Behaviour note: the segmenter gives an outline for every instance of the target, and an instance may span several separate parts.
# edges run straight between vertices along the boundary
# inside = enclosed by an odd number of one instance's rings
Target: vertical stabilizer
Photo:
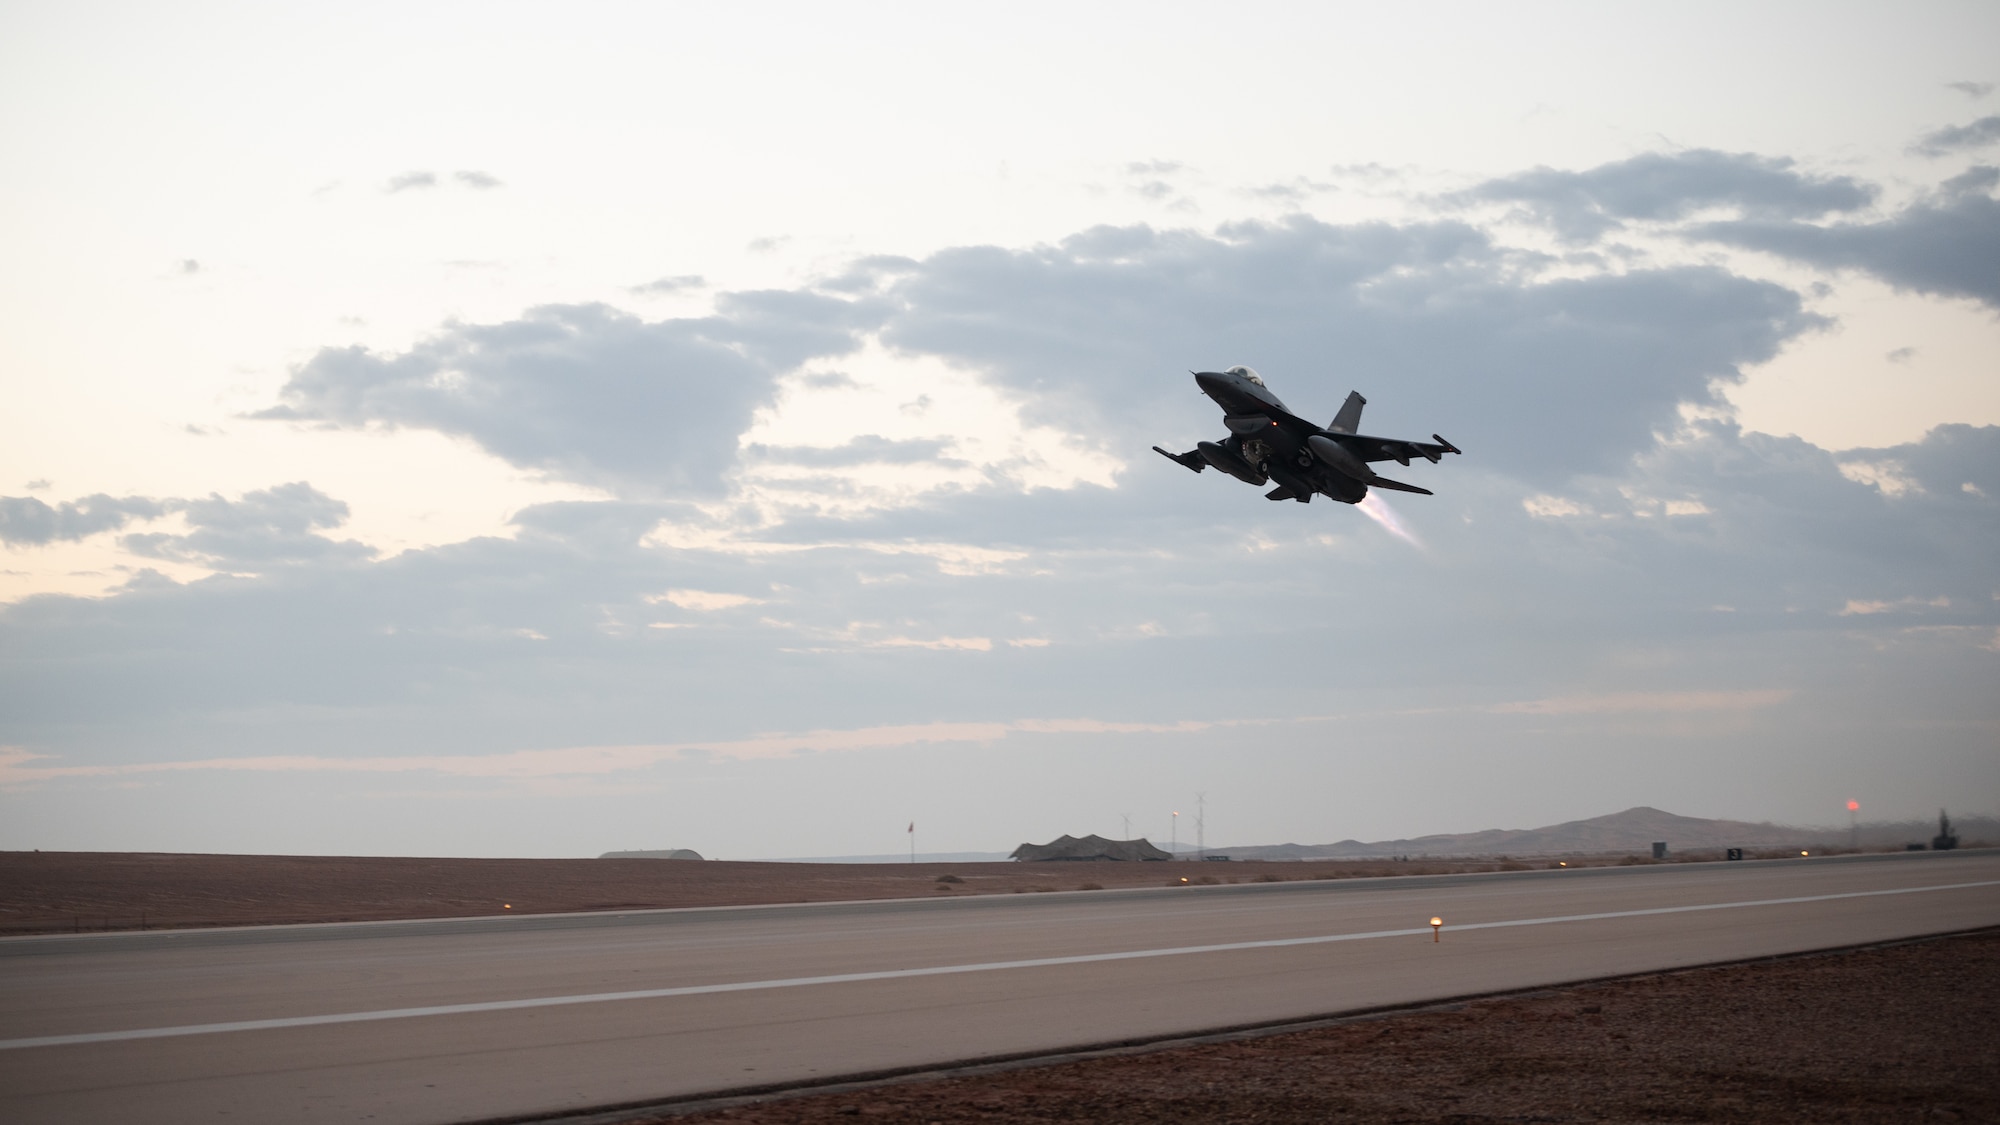
[[[1357,391],[1352,390],[1327,430],[1333,432],[1353,434],[1358,432],[1362,410],[1367,400]]]

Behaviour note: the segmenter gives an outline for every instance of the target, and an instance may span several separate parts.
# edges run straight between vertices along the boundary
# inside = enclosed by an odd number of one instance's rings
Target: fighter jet
[[[1330,425],[1322,428],[1293,414],[1253,369],[1238,365],[1225,371],[1192,373],[1201,391],[1221,407],[1230,436],[1220,442],[1199,442],[1194,450],[1178,455],[1154,445],[1153,450],[1197,473],[1211,466],[1253,485],[1277,484],[1266,496],[1271,500],[1293,499],[1306,504],[1316,492],[1346,504],[1360,503],[1370,486],[1429,495],[1431,490],[1377,476],[1369,464],[1391,459],[1406,467],[1417,456],[1437,464],[1442,454],[1463,452],[1437,434],[1430,443],[1368,436],[1357,433],[1365,397],[1352,391]]]

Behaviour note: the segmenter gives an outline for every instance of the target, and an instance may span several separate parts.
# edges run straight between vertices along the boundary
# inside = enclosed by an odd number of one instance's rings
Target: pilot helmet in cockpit
[[[1249,382],[1260,387],[1265,387],[1264,381],[1254,370],[1246,366],[1238,365],[1227,369],[1226,374],[1247,378]]]

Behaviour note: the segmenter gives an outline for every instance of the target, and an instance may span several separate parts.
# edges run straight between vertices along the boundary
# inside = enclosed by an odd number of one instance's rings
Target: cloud
[[[1996,616],[1991,561],[2000,551],[2000,427],[1939,427],[1917,443],[1840,453],[1680,413],[1814,324],[1792,291],[1711,266],[1562,276],[1468,222],[1330,224],[1305,218],[1200,231],[1102,227],[1041,247],[954,247],[922,258],[870,259],[825,287],[718,294],[713,316],[649,321],[601,306],[553,306],[487,325],[449,324],[404,350],[327,349],[298,366],[268,416],[313,426],[418,427],[467,437],[518,465],[603,486],[617,498],[539,505],[516,514],[512,534],[372,557],[335,541],[345,506],[303,484],[186,504],[187,533],[134,541],[160,557],[200,559],[230,575],[182,584],[144,573],[108,598],[35,597],[0,609],[0,741],[46,756],[21,768],[304,774],[417,772],[551,776],[648,764],[935,746],[948,755],[1033,732],[1021,716],[1090,715],[1105,739],[1202,731],[1194,768],[1222,760],[1263,789],[1311,770],[1374,768],[1366,746],[1404,745],[1456,770],[1549,761],[1546,741],[1504,742],[1513,727],[1628,723],[1631,734],[1575,760],[1670,751],[1669,732],[1703,723],[1703,753],[1763,753],[1789,738],[1828,762],[1902,724],[1928,724],[1947,748],[1981,737]],[[953,451],[946,436],[743,449],[753,418],[778,392],[873,335],[882,349],[977,379],[1031,418],[1126,464],[1113,480],[1033,490],[995,473],[867,509],[764,506],[738,469],[761,459],[811,482],[858,465],[917,465]],[[1325,419],[1351,387],[1369,394],[1368,430],[1408,437],[1444,432],[1470,453],[1407,471],[1438,496],[1391,498],[1419,552],[1346,506],[1275,504],[1219,473],[1191,474],[1146,450],[1221,433],[1186,369],[1252,362],[1301,413]],[[1236,727],[1353,710],[1402,717],[1231,741]],[[1839,614],[1845,605],[1926,602],[1923,615]],[[1896,466],[1896,493],[1849,475],[1862,464]],[[1136,740],[1127,772],[1166,769]]]
[[[463,186],[476,190],[488,190],[503,187],[503,182],[492,174],[478,170],[459,170],[454,173],[454,179]]]
[[[427,189],[435,187],[438,181],[434,173],[427,171],[410,171],[391,177],[384,186],[385,192],[393,194],[405,191]]]
[[[2000,183],[2000,170],[1977,166],[1952,179],[1889,218],[1877,222],[1816,225],[1802,222],[1749,220],[1703,224],[1685,231],[1685,237],[1766,252],[1825,269],[1859,269],[1902,289],[1943,296],[1969,298],[2000,309],[2000,202],[1989,193]]]
[[[831,389],[856,389],[860,385],[847,373],[835,371],[810,372],[800,377],[801,384],[807,388],[820,390]]]
[[[1350,388],[1369,394],[1368,430],[1418,438],[1441,431],[1487,466],[1543,480],[1608,469],[1652,443],[1654,432],[1674,425],[1681,402],[1710,402],[1712,382],[1736,382],[1743,366],[1768,360],[1786,340],[1818,324],[1790,290],[1711,268],[1636,270],[1621,274],[1535,280],[1537,260],[1499,248],[1484,232],[1457,222],[1334,225],[1297,215],[1283,222],[1233,224],[1212,235],[1145,227],[1095,228],[1053,245],[1023,250],[977,247],[947,250],[898,270],[883,282],[885,344],[964,366],[1022,403],[1025,420],[1078,434],[1121,455],[1147,456],[1146,446],[1212,435],[1218,420],[1202,408],[1185,371],[1248,362],[1300,413],[1328,418]]]
[[[1204,722],[1136,723],[1080,718],[974,722],[944,722],[817,730],[754,737],[662,744],[575,746],[494,754],[367,756],[273,755],[193,759],[119,765],[53,765],[52,756],[0,745],[0,790],[68,778],[191,772],[435,774],[454,777],[516,779],[625,773],[696,755],[742,761],[925,745],[992,744],[1016,734],[1083,733],[1191,733],[1222,725]],[[1251,720],[1248,725],[1265,725],[1269,720]]]
[[[1628,692],[1543,699],[1499,704],[1491,708],[1492,713],[1549,715],[1732,711],[1767,708],[1782,703],[1795,693],[1785,689],[1754,689],[1686,692]]]
[[[752,459],[773,463],[829,468],[868,464],[893,464],[938,463],[961,465],[966,462],[945,458],[945,453],[954,443],[948,439],[918,439],[890,440],[874,434],[859,436],[838,447],[779,446],[751,445],[744,450]]]
[[[2000,427],[1948,424],[1933,428],[1921,441],[1886,448],[1847,451],[1840,455],[1841,460],[1886,461],[1896,464],[1911,484],[1925,493],[1943,496],[1961,490],[1964,483],[1972,483],[1977,491],[2000,494]]]
[[[989,745],[1019,734],[1189,734],[1222,727],[1314,724],[1326,721],[1318,716],[1294,720],[1251,719],[1238,721],[1121,722],[1089,718],[1022,719],[1009,721],[940,722],[813,730],[742,738],[658,744],[569,746],[507,753],[391,756],[271,755],[189,759],[117,765],[57,764],[55,757],[12,746],[0,746],[0,790],[69,778],[126,776],[183,772],[433,774],[453,777],[511,779],[605,775],[638,771],[666,762],[698,756],[743,761],[916,746]]]
[[[1982,82],[1964,81],[1955,81],[1944,84],[1946,88],[1955,90],[1975,100],[1983,98],[1994,90],[1994,84]]]
[[[650,282],[628,288],[631,293],[643,295],[663,295],[706,287],[705,279],[700,275],[680,275],[660,278]]]
[[[1266,184],[1245,189],[1247,194],[1253,197],[1285,202],[1300,202],[1322,194],[1342,191],[1338,185],[1318,182],[1304,176],[1298,176],[1289,181]]]
[[[356,427],[379,425],[422,428],[466,436],[515,465],[630,495],[714,495],[737,458],[737,436],[748,428],[753,411],[773,400],[776,375],[813,356],[845,353],[856,346],[868,312],[848,302],[795,291],[722,294],[714,318],[647,322],[605,306],[552,306],[531,310],[517,320],[493,325],[453,325],[402,354],[380,355],[358,347],[323,350],[293,372],[276,405],[256,417]]]
[[[173,502],[140,497],[114,497],[104,494],[95,494],[76,501],[68,501],[52,506],[34,497],[0,497],[0,542],[10,546],[35,546],[62,541],[77,541],[93,535],[121,528],[134,519],[155,519],[173,510]],[[29,488],[47,487],[47,482],[31,482]]]
[[[355,560],[374,555],[374,549],[349,541],[334,541],[318,533],[344,524],[350,512],[347,505],[318,491],[304,481],[246,493],[236,502],[213,495],[206,499],[177,501],[173,505],[192,529],[188,534],[143,533],[124,536],[122,546],[143,557],[199,563],[228,570],[261,570],[269,566],[310,561]]]
[[[1156,177],[1172,175],[1184,169],[1184,165],[1178,162],[1157,160],[1128,163],[1125,167],[1126,174],[1137,177],[1148,176]]]
[[[764,604],[765,599],[742,595],[699,590],[677,589],[668,591],[648,601],[663,601],[684,609],[706,612],[710,612],[750,605]]]
[[[1704,422],[1600,478],[1580,477],[1566,487],[1596,514],[1584,520],[1533,520],[1520,510],[1521,488],[1473,461],[1453,465],[1449,491],[1400,506],[1430,547],[1414,553],[1344,507],[1266,504],[1250,489],[1164,464],[1116,489],[938,494],[911,511],[731,531],[789,548],[759,553],[646,541],[670,505],[607,501],[543,505],[518,517],[519,534],[360,560],[329,555],[261,569],[259,579],[133,583],[111,599],[39,598],[1,608],[0,741],[63,757],[38,784],[144,765],[168,772],[426,772],[518,777],[623,770],[645,763],[951,743],[1031,729],[1014,716],[1089,715],[1106,730],[1283,721],[1345,707],[1443,709],[1436,738],[1481,744],[1501,716],[1745,722],[1760,738],[1784,733],[1771,692],[1812,699],[1817,713],[1880,722],[1959,712],[1949,677],[1973,675],[1995,624],[1990,559],[2000,552],[2000,427],[1951,427],[1869,456],[1902,461],[1921,488],[1893,498],[1845,478],[1827,450]],[[1889,713],[1860,692],[1823,700],[1813,685],[1866,676],[1843,635],[1937,650],[1941,664],[1897,664],[1944,677]],[[1897,614],[1837,616],[1848,601],[1950,600],[1922,620],[1970,631],[1902,638]],[[339,513],[324,497],[296,494],[289,529],[323,534]],[[1245,744],[1260,769],[1281,768],[1289,739]],[[200,523],[260,526],[251,496]],[[1650,497],[1700,501],[1706,514],[1668,518]],[[950,563],[983,550],[997,561],[978,567]]]
[[[1552,228],[1568,243],[1586,243],[1623,228],[1630,221],[1664,223],[1683,219],[1706,208],[1728,207],[1756,219],[1800,219],[1862,209],[1874,201],[1876,189],[1851,177],[1813,175],[1797,172],[1791,159],[1697,149],[1673,154],[1646,154],[1579,172],[1543,168],[1490,181],[1445,198],[1461,207],[1479,203],[1519,203],[1522,215]]]
[[[201,271],[202,267],[200,263],[194,259],[182,259],[179,264],[179,269],[182,274],[187,275],[195,274]]]
[[[1962,151],[1982,148],[2000,141],[2000,115],[1990,115],[1960,126],[1946,127],[1924,135],[1909,147],[1909,151],[1913,154],[1936,158]]]
[[[1949,608],[1950,598],[1940,597],[1928,599],[1905,597],[1893,601],[1849,599],[1838,612],[1838,616],[1863,616],[1926,608]]]

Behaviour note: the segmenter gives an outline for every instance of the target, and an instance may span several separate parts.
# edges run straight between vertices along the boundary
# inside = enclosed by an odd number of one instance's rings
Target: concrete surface
[[[997,1055],[1058,1049],[2000,924],[2000,853],[1968,852],[925,900],[0,940],[0,1118],[12,1122],[355,1121],[448,1123],[599,1106]],[[1214,865],[1160,865],[1161,874],[1215,875]],[[1442,942],[1432,942],[1431,916],[1445,918]]]

